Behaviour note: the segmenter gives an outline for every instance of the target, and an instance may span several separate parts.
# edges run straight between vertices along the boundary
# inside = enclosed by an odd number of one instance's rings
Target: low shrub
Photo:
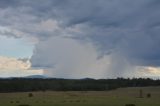
[[[28,97],[33,97],[33,95],[34,94],[30,93],[29,92]]]
[[[10,103],[15,103],[12,101],[10,101]]]
[[[19,104],[21,105],[17,105],[20,106],[31,106],[28,104]]]
[[[137,106],[134,104],[127,104],[124,106]]]
[[[147,98],[151,98],[151,94],[149,93],[145,96],[147,96]]]

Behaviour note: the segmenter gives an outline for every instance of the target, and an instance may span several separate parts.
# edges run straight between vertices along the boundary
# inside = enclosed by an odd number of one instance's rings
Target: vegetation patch
[[[21,105],[17,105],[20,106],[32,106],[28,104],[19,104]]]
[[[124,106],[137,106],[134,104],[127,104]]]

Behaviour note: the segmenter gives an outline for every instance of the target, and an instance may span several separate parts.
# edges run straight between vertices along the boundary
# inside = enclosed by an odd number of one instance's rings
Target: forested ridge
[[[38,78],[39,79],[29,78],[12,78],[10,79],[0,79],[0,92],[19,92],[38,91],[44,91],[48,90],[53,91],[101,91],[110,90],[123,87],[136,87],[155,86],[160,86],[160,80],[153,80],[148,78],[146,79],[141,78],[137,79],[138,78],[130,79],[119,78],[115,79],[88,79],[90,78],[82,79],[58,79],[54,78],[50,79],[49,78],[44,79]]]

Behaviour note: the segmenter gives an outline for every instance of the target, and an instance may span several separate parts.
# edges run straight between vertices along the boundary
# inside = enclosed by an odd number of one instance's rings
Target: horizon
[[[131,77],[133,78],[129,77],[125,77],[127,78],[123,77],[109,78],[90,78],[88,77],[84,78],[86,77],[82,78],[64,78],[54,77],[50,77],[43,75],[27,75],[29,76],[25,76],[13,77],[0,77],[0,81],[2,79],[42,79],[46,80],[47,79],[58,79],[62,80],[60,79],[69,80],[89,80],[87,79],[92,80],[111,80],[109,79],[113,80],[117,80],[120,79],[129,80],[127,79],[132,80],[137,79],[141,79],[148,80],[146,79],[155,80],[160,80],[160,79],[157,75],[157,77]]]

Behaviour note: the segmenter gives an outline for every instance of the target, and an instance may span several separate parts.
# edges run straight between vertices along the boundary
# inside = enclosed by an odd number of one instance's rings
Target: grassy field
[[[144,88],[121,88],[116,90],[110,91],[79,91],[59,92],[53,92],[49,91],[43,92],[32,92],[33,96],[34,97],[30,97],[28,96],[29,92],[25,93],[0,93],[0,106],[45,106],[125,106],[125,104],[134,104],[137,106],[160,106],[160,87],[142,87]],[[139,98],[139,93],[140,89],[142,89],[144,98]],[[147,98],[145,94],[149,93],[151,94],[151,98]]]

